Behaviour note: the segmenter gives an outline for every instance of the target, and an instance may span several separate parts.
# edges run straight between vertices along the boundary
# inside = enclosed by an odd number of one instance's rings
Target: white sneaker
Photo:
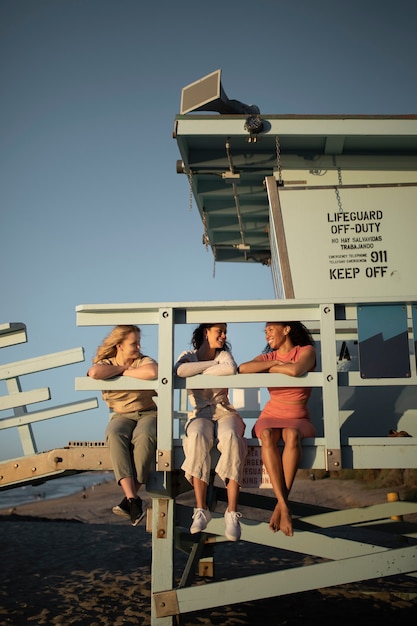
[[[207,509],[199,508],[195,508],[194,513],[192,518],[193,522],[190,528],[190,533],[195,534],[205,530],[207,526],[211,519],[211,512]]]
[[[234,511],[230,512],[226,510],[224,515],[225,521],[225,535],[228,540],[233,541],[238,541],[241,536],[241,528],[239,520],[242,516],[241,513]]]

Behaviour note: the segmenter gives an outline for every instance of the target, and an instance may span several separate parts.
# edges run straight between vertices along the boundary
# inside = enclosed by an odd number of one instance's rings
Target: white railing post
[[[172,308],[160,308],[159,317],[158,342],[158,411],[156,469],[163,477],[163,488],[160,494],[152,493],[152,572],[158,575],[152,575],[151,623],[163,626],[172,626],[174,617],[170,616],[160,618],[156,618],[155,594],[173,588],[174,578],[174,501],[171,487],[172,483],[173,456],[173,356],[174,334],[174,313]]]
[[[324,434],[326,445],[326,458],[325,465],[327,470],[340,470],[342,466],[340,433],[339,416],[338,383],[338,378],[336,358],[335,306],[334,304],[324,304],[320,306],[321,314],[321,327],[320,331],[321,339],[321,350],[323,381],[323,406]]]

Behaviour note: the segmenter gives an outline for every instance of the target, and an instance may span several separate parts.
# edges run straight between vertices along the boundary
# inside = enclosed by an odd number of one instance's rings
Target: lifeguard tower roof
[[[174,133],[182,160],[177,162],[177,172],[187,174],[203,224],[205,243],[211,246],[216,261],[242,261],[269,264],[271,259],[270,222],[269,216],[270,208],[265,182],[266,177],[274,176],[280,188],[304,189],[311,187],[344,185],[359,182],[346,176],[348,171],[385,172],[412,171],[417,169],[417,115],[269,115],[252,112],[259,108],[228,100],[220,86],[220,70],[183,89],[180,111],[189,110],[186,114],[176,115]],[[377,180],[372,175],[362,182],[397,183],[398,179],[389,175],[381,175]],[[206,93],[212,89],[215,80],[217,93]],[[233,109],[250,113],[230,113]],[[193,96],[192,89],[198,90]]]

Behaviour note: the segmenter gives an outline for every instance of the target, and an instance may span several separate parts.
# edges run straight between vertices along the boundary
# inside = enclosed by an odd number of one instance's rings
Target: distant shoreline
[[[114,476],[112,472],[107,471],[103,472],[96,471],[92,472],[86,472],[57,478],[35,485],[30,485],[22,486],[0,491],[0,510],[53,499],[66,497],[83,491],[97,485],[107,482],[114,481]]]

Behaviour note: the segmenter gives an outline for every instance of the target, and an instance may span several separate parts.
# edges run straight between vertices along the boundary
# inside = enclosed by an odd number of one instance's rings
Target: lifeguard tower
[[[313,413],[318,437],[303,441],[303,467],[337,471],[344,468],[417,468],[417,378],[416,363],[417,321],[417,294],[415,233],[417,229],[417,116],[323,116],[265,115],[255,106],[228,99],[223,89],[220,69],[183,89],[180,113],[175,119],[174,134],[179,150],[178,173],[184,175],[201,217],[205,243],[212,251],[215,262],[261,263],[271,268],[275,297],[268,301],[252,301],[248,284],[248,300],[236,302],[190,302],[77,305],[77,325],[113,325],[123,323],[158,325],[158,381],[76,379],[76,389],[151,388],[158,391],[158,435],[156,468],[146,488],[152,498],[152,513],[148,521],[152,531],[152,625],[170,626],[188,612],[374,578],[417,573],[417,536],[410,531],[400,539],[390,532],[380,542],[364,540],[359,531],[397,516],[417,513],[417,502],[394,502],[344,511],[300,513],[295,522],[294,538],[271,533],[265,523],[242,520],[242,540],[308,555],[320,560],[309,565],[208,584],[193,584],[193,575],[208,543],[219,550],[224,540],[222,515],[215,511],[206,531],[195,542],[185,535],[191,512],[175,502],[185,488],[180,469],[183,456],[180,427],[174,428],[187,412],[184,389],[219,386],[217,377],[197,376],[181,381],[172,374],[175,334],[180,325],[214,321],[253,323],[294,319],[303,321],[313,333],[319,352],[318,369],[303,378],[303,385],[313,387],[317,399]],[[105,446],[82,444],[48,453],[57,470],[77,467],[83,471],[107,468],[109,461]],[[228,376],[227,387],[248,390],[281,385],[297,385],[301,382],[275,373]],[[263,508],[264,500],[250,490],[269,480],[259,464],[247,464],[243,497],[253,507]],[[179,545],[190,554],[179,584],[174,583],[175,546]],[[250,459],[260,459],[259,441],[249,440]],[[407,431],[411,437],[388,437],[390,429]]]
[[[312,555],[325,561],[315,565],[202,585],[192,585],[193,573],[207,541],[222,545],[222,515],[215,513],[202,538],[189,548],[189,560],[179,585],[173,586],[174,540],[183,535],[190,517],[175,501],[181,490],[182,442],[173,436],[173,416],[180,416],[187,406],[173,407],[174,390],[218,386],[216,377],[196,376],[181,382],[172,375],[175,328],[183,324],[194,324],[221,319],[227,322],[258,322],[300,319],[312,330],[321,355],[318,371],[306,375],[302,383],[315,388],[321,400],[314,416],[318,437],[303,442],[303,467],[337,470],[344,468],[416,468],[417,400],[416,382],[417,294],[415,235],[417,224],[417,116],[302,116],[261,114],[258,107],[226,98],[219,70],[182,89],[180,114],[175,118],[174,135],[181,155],[176,170],[188,178],[190,198],[196,201],[203,225],[203,243],[212,250],[215,262],[261,263],[270,266],[276,299],[255,302],[250,300],[238,302],[163,303],[77,306],[78,325],[110,325],[120,323],[159,324],[158,438],[157,471],[147,488],[153,497],[152,624],[171,625],[176,617],[188,612],[370,578],[417,572],[417,537],[407,537],[407,545],[365,543],[356,532],[358,526],[417,511],[417,503],[399,502],[351,510],[300,516],[294,538],[271,533],[265,524],[242,523],[242,540]],[[300,383],[282,375],[257,374],[228,376],[227,387],[247,390]],[[248,463],[245,487],[257,487],[267,479],[259,466]],[[406,430],[411,438],[389,438],[389,429]],[[103,384],[78,380],[78,389],[103,388]],[[258,441],[250,440],[250,459],[260,458]]]

